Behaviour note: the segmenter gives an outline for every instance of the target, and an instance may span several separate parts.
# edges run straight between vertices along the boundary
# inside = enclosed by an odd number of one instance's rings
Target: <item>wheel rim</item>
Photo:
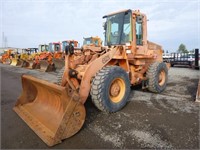
[[[162,70],[161,72],[160,70],[159,77],[159,85],[162,86],[163,86],[166,80],[166,74],[164,70]]]
[[[120,102],[123,98],[125,93],[125,86],[126,88],[124,80],[120,78],[117,78],[113,80],[109,89],[109,96],[111,101],[115,103],[116,103]]]

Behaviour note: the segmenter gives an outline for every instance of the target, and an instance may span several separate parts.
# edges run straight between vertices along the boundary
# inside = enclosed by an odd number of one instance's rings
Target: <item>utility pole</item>
[[[7,42],[7,37],[5,35],[5,47],[8,47]]]

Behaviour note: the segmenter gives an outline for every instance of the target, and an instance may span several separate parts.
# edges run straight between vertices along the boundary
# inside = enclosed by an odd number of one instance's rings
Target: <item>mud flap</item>
[[[65,65],[65,60],[63,59],[57,59],[53,58],[53,62],[55,66],[56,69],[62,69]]]
[[[84,105],[77,100],[73,100],[73,93],[70,97],[65,87],[60,86],[55,84],[26,75],[22,75],[22,83],[23,91],[21,95],[18,99],[16,104],[13,109],[42,140],[49,146],[52,146],[61,142],[62,140],[72,136],[80,130],[84,123],[86,114]]]

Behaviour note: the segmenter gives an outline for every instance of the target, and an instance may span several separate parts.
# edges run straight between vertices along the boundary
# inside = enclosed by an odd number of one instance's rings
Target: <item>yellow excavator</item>
[[[77,133],[82,127],[85,121],[86,112],[84,104],[90,94],[92,101],[99,110],[109,113],[113,113],[121,110],[126,105],[129,98],[130,90],[130,86],[133,85],[142,84],[142,88],[147,88],[150,92],[159,93],[165,90],[168,78],[168,73],[169,65],[163,62],[162,54],[163,50],[161,46],[147,40],[147,19],[146,15],[137,10],[123,10],[103,16],[106,20],[104,25],[105,35],[105,45],[97,49],[89,47],[85,49],[77,49],[71,44],[67,45],[65,49],[65,67],[59,72],[57,84],[52,83],[27,75],[22,75],[22,84],[23,90],[14,107],[14,110],[29,126],[49,147],[62,142],[62,140],[70,137]]]

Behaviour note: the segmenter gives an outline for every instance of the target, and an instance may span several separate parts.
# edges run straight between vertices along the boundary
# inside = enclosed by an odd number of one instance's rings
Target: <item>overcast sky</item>
[[[8,42],[8,46],[13,47],[25,48],[30,47],[38,47],[39,44],[60,41],[70,39],[78,40],[82,45],[83,37],[94,36],[99,36],[104,40],[102,23],[104,22],[103,15],[123,9],[140,9],[140,11],[146,14],[149,20],[148,23],[148,40],[162,45],[164,50],[175,51],[181,43],[184,43],[189,50],[200,47],[200,0],[86,0],[12,0],[0,0],[0,9],[1,13],[0,18],[1,22],[0,27],[1,34],[0,47],[2,47],[2,32],[4,32]]]

